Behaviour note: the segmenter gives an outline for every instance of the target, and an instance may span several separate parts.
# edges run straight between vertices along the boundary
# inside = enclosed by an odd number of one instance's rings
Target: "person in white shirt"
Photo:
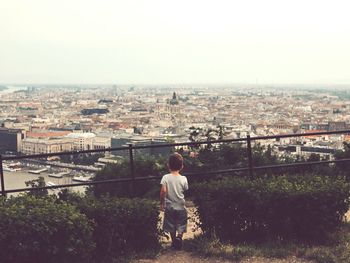
[[[168,167],[171,172],[163,176],[161,181],[160,200],[160,208],[164,212],[163,231],[170,233],[172,241],[172,247],[176,249],[182,249],[182,235],[186,232],[187,228],[187,211],[185,205],[184,191],[188,190],[188,185],[187,178],[179,173],[183,168],[183,158],[180,154],[176,153],[169,156]]]

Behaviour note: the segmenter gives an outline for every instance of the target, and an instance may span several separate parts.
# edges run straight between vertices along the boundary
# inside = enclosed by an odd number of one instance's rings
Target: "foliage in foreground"
[[[99,199],[89,196],[83,196],[63,191],[58,196],[46,196],[24,195],[7,199],[1,199],[0,206],[0,243],[1,247],[0,254],[0,262],[18,262],[59,263],[90,262],[118,262],[119,258],[127,258],[138,253],[142,254],[159,250],[160,246],[158,235],[158,229],[159,213],[157,205],[152,201],[141,199],[124,199],[103,197]]]
[[[333,233],[329,239],[333,241],[326,245],[321,246],[305,244],[298,242],[293,242],[289,241],[285,242],[277,241],[258,244],[237,243],[233,244],[222,242],[215,236],[210,237],[203,235],[195,237],[193,240],[186,240],[184,244],[184,249],[188,251],[192,252],[201,256],[221,258],[231,260],[238,261],[248,257],[281,258],[297,257],[312,260],[318,263],[346,263],[350,262],[350,225],[348,223],[342,225],[339,230]]]
[[[65,196],[61,195],[61,199],[64,199],[75,206],[85,215],[95,223],[93,234],[93,238],[96,243],[96,248],[94,257],[97,262],[110,262],[113,258],[117,258],[122,255],[130,254],[152,250],[156,250],[160,248],[158,233],[159,210],[155,202],[149,200],[141,199],[112,198],[104,197],[98,199],[91,197],[82,197],[75,194],[69,194]]]
[[[88,191],[92,193],[97,197],[100,197],[106,195],[118,197],[151,197],[156,198],[159,194],[159,182],[155,182],[152,180],[143,181],[137,181],[133,184],[130,182],[124,182],[94,185],[91,186]],[[136,178],[141,177],[156,176],[160,177],[167,172],[166,163],[166,159],[151,157],[142,157],[134,161],[134,174]],[[96,181],[131,178],[130,166],[128,160],[124,160],[119,163],[106,166],[103,170],[97,173],[93,180]]]
[[[350,186],[344,178],[336,178],[315,175],[303,176],[294,175],[293,177],[283,176],[258,178],[251,180],[244,178],[228,178],[218,181],[213,181],[209,183],[202,183],[192,186],[194,201],[198,208],[198,212],[201,222],[200,226],[205,233],[215,233],[220,240],[233,242],[242,241],[250,241],[259,242],[273,239],[282,240],[305,240],[313,242],[324,241],[328,233],[340,226],[349,207],[349,198]]]
[[[2,262],[88,262],[91,254],[94,248],[94,244],[92,237],[93,224],[85,215],[80,213],[74,206],[64,203],[56,204],[52,198],[37,198],[29,195],[8,199],[7,201],[3,200],[0,206],[0,258]]]
[[[191,147],[191,151],[177,150],[184,156],[184,169],[181,173],[197,173],[200,175],[188,177],[190,185],[199,180],[219,179],[229,174],[224,175],[219,173],[207,175],[208,171],[217,171],[235,168],[248,167],[248,162],[247,149],[244,144],[238,143],[228,143],[226,144],[210,144],[203,148]],[[94,185],[89,188],[89,192],[98,197],[105,195],[123,197],[158,198],[159,188],[159,183],[161,176],[168,172],[167,165],[167,158],[158,156],[148,156],[144,155],[134,159],[134,172],[135,178],[152,176],[159,177],[159,180],[148,180],[136,181],[134,184],[130,182],[123,182]],[[258,143],[254,143],[252,147],[252,162],[254,166],[277,165],[296,163],[303,163],[320,161],[321,157],[317,154],[311,154],[308,158],[298,155],[294,156],[287,154],[277,157],[270,146],[264,146]],[[306,175],[312,173],[327,175],[341,174],[348,175],[349,167],[349,163],[341,163],[334,166],[328,164],[316,165],[291,166],[277,169],[254,170],[256,176],[288,174],[291,175],[297,174]],[[98,181],[131,178],[130,164],[127,158],[118,163],[107,165],[102,171],[98,172],[93,180]],[[350,146],[344,143],[344,151],[337,152],[335,156],[336,159],[346,158],[350,156]],[[244,176],[243,172],[237,172],[238,175]]]

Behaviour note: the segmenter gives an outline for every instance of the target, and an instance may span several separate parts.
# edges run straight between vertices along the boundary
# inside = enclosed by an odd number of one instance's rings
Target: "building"
[[[332,148],[326,147],[307,146],[297,145],[287,145],[285,146],[279,146],[278,149],[281,152],[288,152],[303,156],[308,157],[312,154],[317,154],[321,157],[328,159],[332,159],[336,150]]]
[[[173,92],[173,94],[172,98],[169,102],[170,105],[178,105],[179,103],[176,93],[177,92]]]
[[[93,144],[94,138],[97,136],[93,133],[81,133],[75,132],[67,135],[66,134],[66,138],[72,139],[74,141],[73,145],[73,149],[74,151],[91,150],[93,149]]]
[[[48,138],[62,138],[72,132],[68,131],[37,131],[35,132],[31,131],[26,133],[27,136],[25,137],[30,138],[43,138],[41,139]]]
[[[22,154],[41,154],[52,153],[63,152],[72,151],[74,142],[72,139],[64,138],[27,138],[22,141],[21,150]]]
[[[16,110],[19,112],[24,115],[29,116],[35,116],[39,114],[43,111],[43,107],[41,103],[39,102],[21,102],[17,104]]]
[[[347,127],[345,122],[329,122],[329,131],[334,131],[345,130],[346,128]]]
[[[97,136],[93,138],[92,147],[95,150],[99,149],[103,149],[110,148],[111,146],[111,138],[107,137],[103,137]]]
[[[134,146],[139,146],[158,145],[167,144],[170,142],[165,139],[161,138],[152,138],[140,136],[125,136],[117,138],[112,138],[111,140],[111,144],[112,148],[121,147],[125,147],[131,144]],[[136,156],[150,155],[155,156],[164,155],[166,156],[170,154],[175,149],[174,147],[164,146],[165,147],[146,148],[140,149],[136,149],[134,152]],[[128,156],[129,152],[125,150],[124,151],[120,150],[122,151],[113,151],[112,153],[115,155],[124,156]]]
[[[20,152],[22,140],[25,139],[26,135],[25,131],[19,130],[21,129],[16,129],[0,128],[0,152],[2,153],[11,152],[15,153]]]
[[[81,110],[81,114],[84,115],[102,114],[106,114],[110,111],[108,109],[98,108],[93,108],[89,109],[85,109]]]

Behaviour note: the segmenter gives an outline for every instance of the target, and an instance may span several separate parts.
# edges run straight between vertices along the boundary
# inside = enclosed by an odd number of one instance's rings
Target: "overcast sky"
[[[310,84],[321,83],[334,84],[350,83],[350,1],[328,0],[226,0],[121,0],[0,0],[0,83],[73,83],[154,84],[171,83],[175,84],[198,83],[301,83]]]

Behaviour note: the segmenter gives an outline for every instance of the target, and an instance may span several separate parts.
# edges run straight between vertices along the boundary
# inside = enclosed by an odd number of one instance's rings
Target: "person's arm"
[[[165,199],[167,193],[167,189],[166,184],[162,184],[161,186],[160,193],[160,210],[163,211],[164,211]]]
[[[184,182],[184,186],[182,187],[184,187],[184,191],[187,191],[189,189],[188,184],[187,178],[185,177],[183,178],[185,178]]]

